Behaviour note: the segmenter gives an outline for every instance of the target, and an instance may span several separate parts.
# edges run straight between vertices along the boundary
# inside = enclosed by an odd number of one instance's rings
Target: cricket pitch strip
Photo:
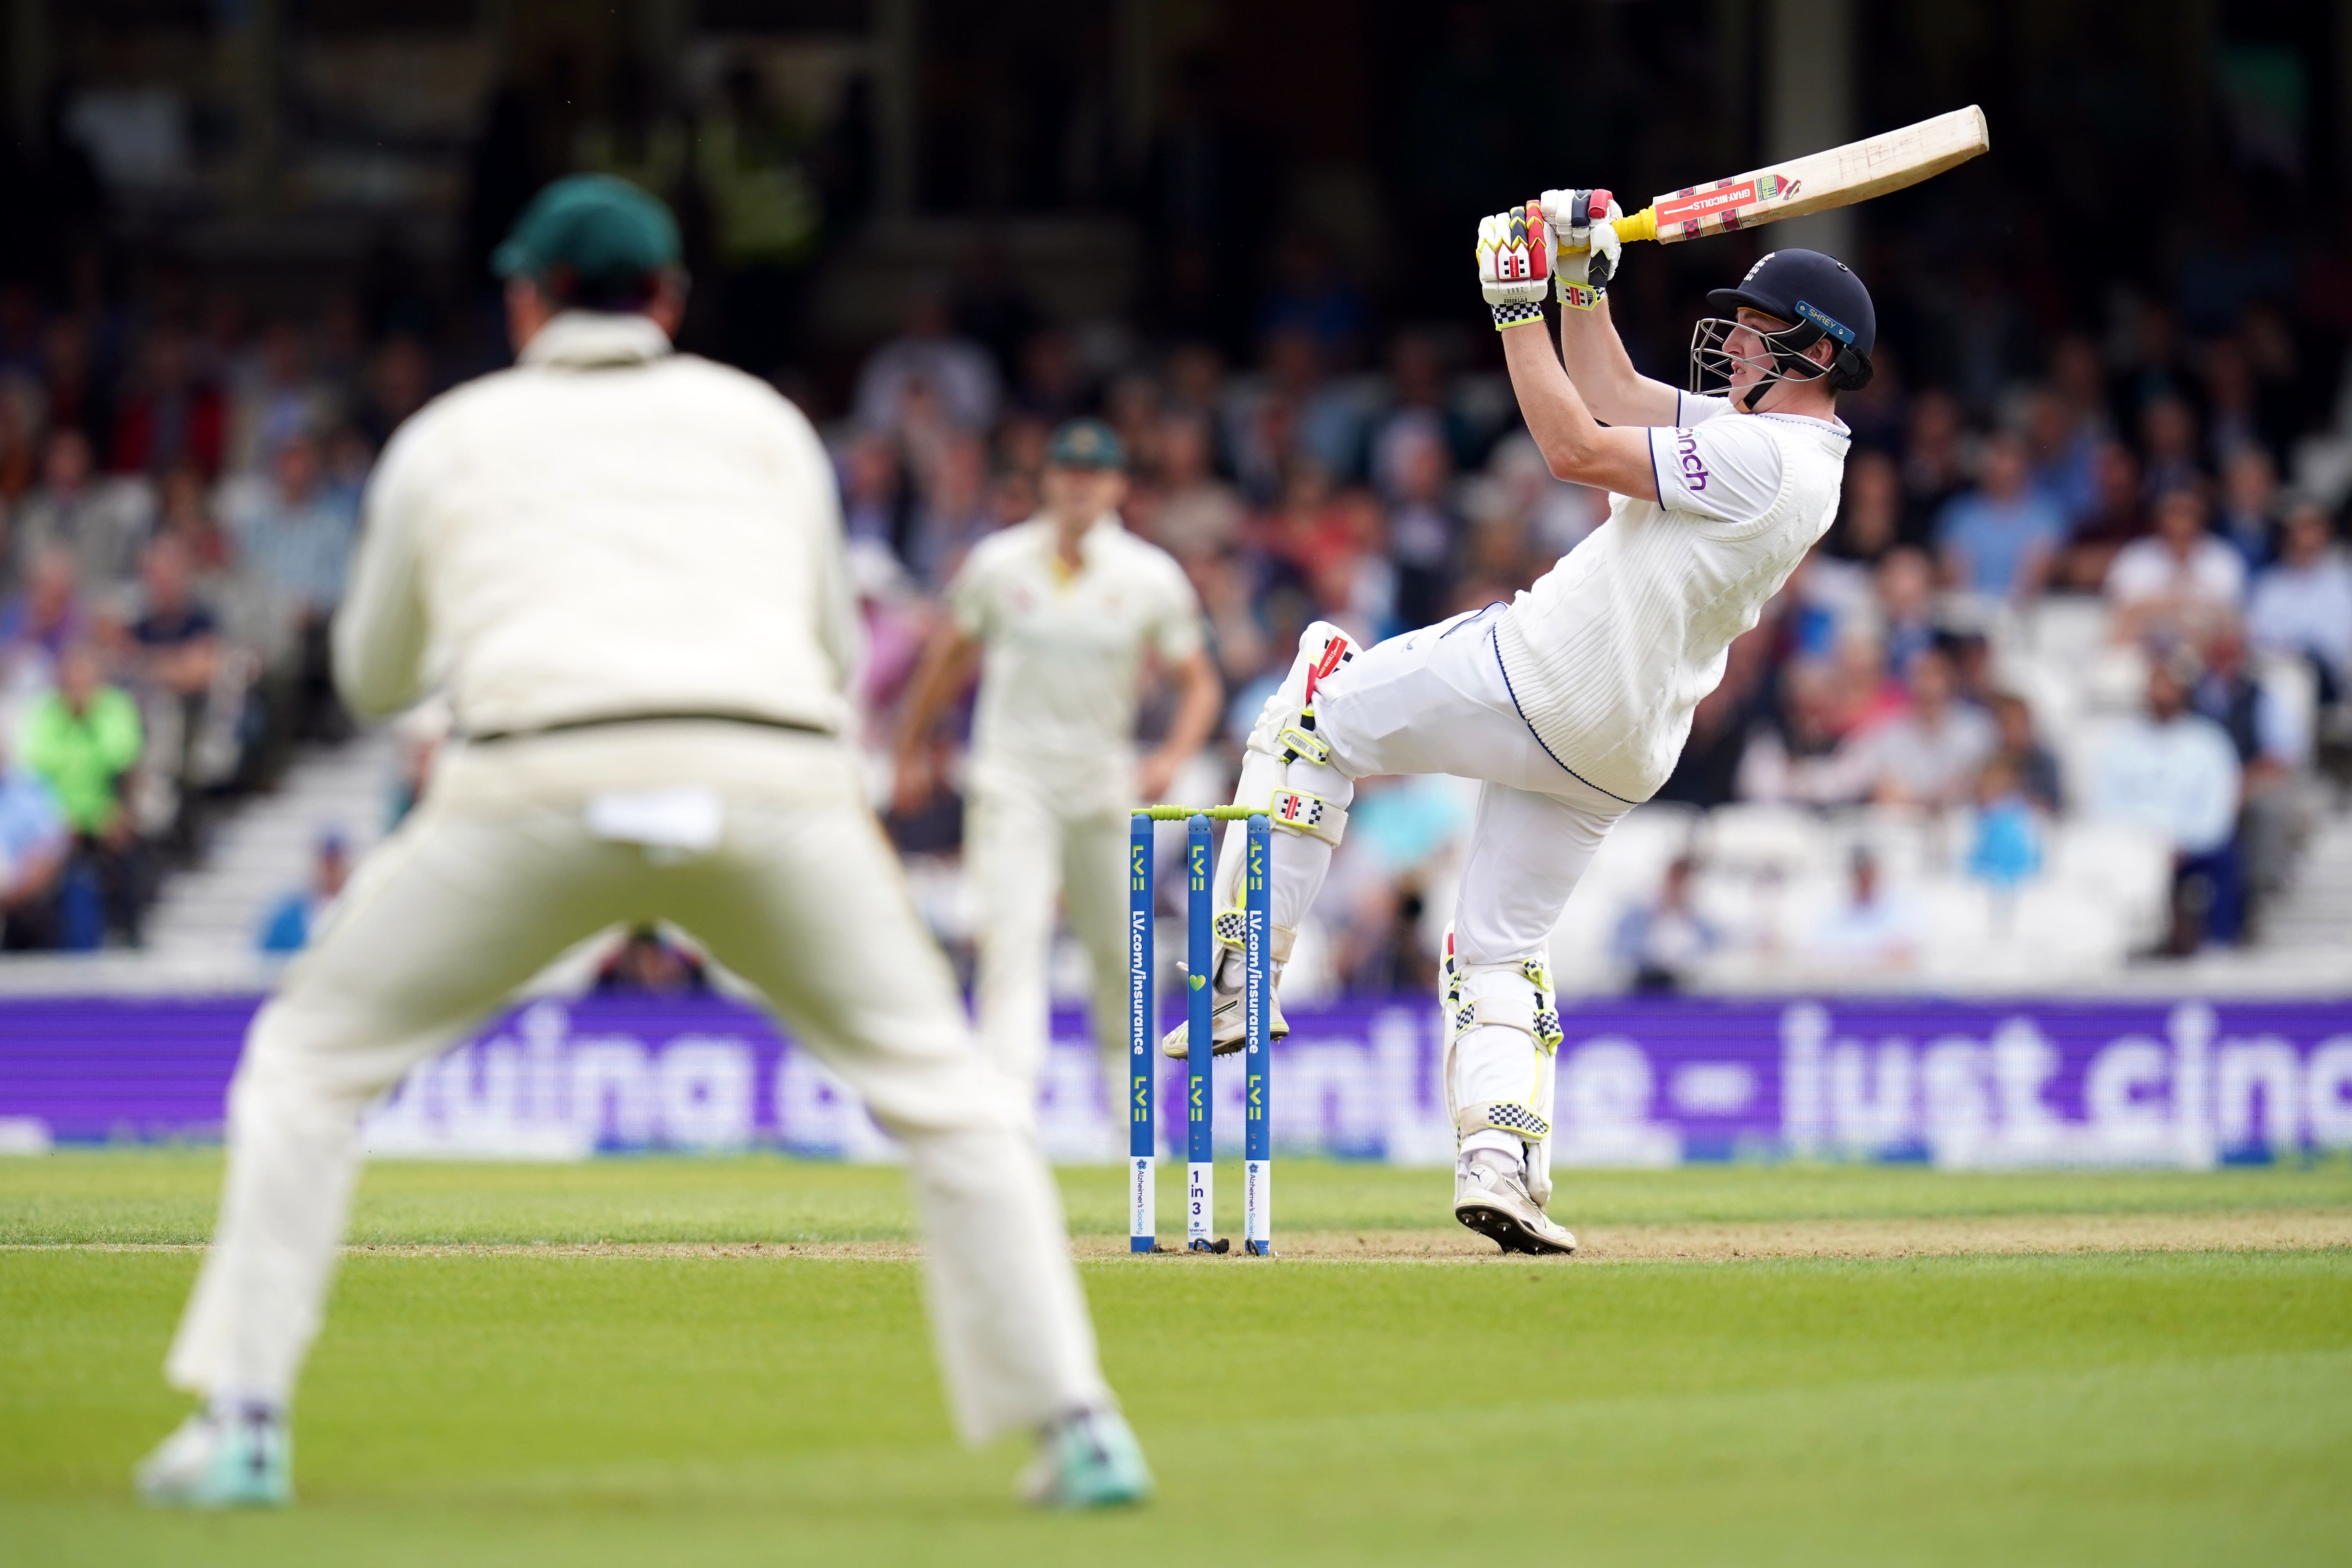
[[[2230,1212],[1839,1218],[1576,1226],[1580,1250],[1568,1259],[1505,1257],[1482,1237],[1456,1228],[1291,1230],[1283,1237],[1276,1260],[1312,1263],[1507,1264],[1517,1268],[1641,1263],[1708,1263],[2148,1252],[2281,1252],[2352,1248],[2352,1211],[2286,1209]],[[920,1247],[907,1239],[724,1242],[398,1243],[353,1245],[347,1254],[391,1257],[697,1258],[757,1260],[913,1260]],[[0,1246],[0,1251],[166,1252],[201,1250],[188,1243],[38,1243]],[[1084,1235],[1072,1238],[1075,1255],[1088,1261],[1129,1258],[1123,1237]],[[1141,1267],[1181,1267],[1207,1258],[1173,1252],[1135,1261]],[[1246,1262],[1236,1251],[1219,1261]]]

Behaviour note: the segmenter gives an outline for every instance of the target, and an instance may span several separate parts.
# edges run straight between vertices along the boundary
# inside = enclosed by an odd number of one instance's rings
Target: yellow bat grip
[[[1657,240],[1656,208],[1652,205],[1634,214],[1613,220],[1612,225],[1621,242],[1653,241]]]

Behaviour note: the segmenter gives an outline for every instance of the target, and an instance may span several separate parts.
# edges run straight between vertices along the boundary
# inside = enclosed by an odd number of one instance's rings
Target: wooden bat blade
[[[1704,185],[1661,195],[1649,209],[1616,223],[1621,239],[1649,238],[1672,243],[1848,205],[1916,184],[1989,150],[1989,129],[1980,107],[1973,105],[1889,132]]]

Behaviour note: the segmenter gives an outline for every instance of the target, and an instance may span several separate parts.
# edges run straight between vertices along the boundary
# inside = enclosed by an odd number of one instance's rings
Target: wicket
[[[1230,1242],[1213,1238],[1213,1093],[1211,979],[1216,967],[1212,884],[1213,821],[1246,821],[1243,908],[1245,1095],[1244,1249],[1252,1256],[1271,1256],[1270,1064],[1268,1048],[1271,829],[1266,812],[1234,806],[1192,808],[1163,805],[1136,809],[1131,815],[1129,945],[1130,1103],[1129,1180],[1131,1253],[1157,1252],[1155,1081],[1158,1037],[1155,969],[1154,834],[1157,821],[1185,819],[1187,907],[1187,1251],[1223,1253]]]

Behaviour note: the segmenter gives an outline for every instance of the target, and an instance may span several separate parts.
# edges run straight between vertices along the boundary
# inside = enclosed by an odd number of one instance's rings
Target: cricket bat
[[[1612,223],[1621,240],[1674,243],[1855,204],[1917,183],[1989,150],[1987,120],[1979,107],[1972,105],[1898,130],[1759,170],[1659,195],[1651,205]]]

